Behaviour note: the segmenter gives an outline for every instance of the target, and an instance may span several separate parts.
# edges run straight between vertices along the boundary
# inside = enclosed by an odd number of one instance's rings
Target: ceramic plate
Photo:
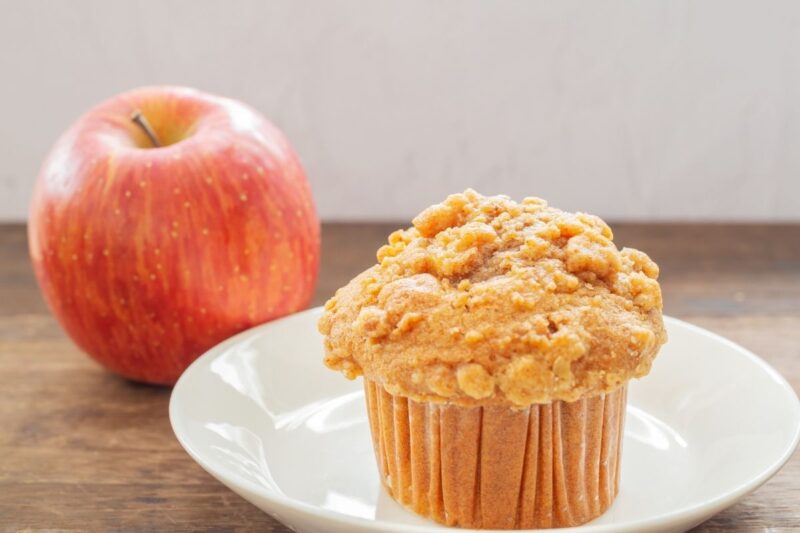
[[[380,486],[371,445],[361,381],[349,381],[322,365],[322,340],[315,327],[321,310],[314,309],[251,329],[228,340],[199,358],[183,375],[173,390],[170,406],[171,424],[182,446],[205,470],[253,504],[300,532],[430,532],[446,528],[412,514],[393,501]],[[768,480],[792,454],[800,434],[800,403],[788,383],[765,362],[736,344],[707,331],[674,319],[666,319],[670,341],[662,350],[649,377],[630,383],[619,496],[608,512],[577,531],[683,531],[719,512]]]

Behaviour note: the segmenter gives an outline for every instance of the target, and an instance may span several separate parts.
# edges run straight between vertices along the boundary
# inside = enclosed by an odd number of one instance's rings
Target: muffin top
[[[413,227],[390,234],[388,244],[377,250],[378,263],[356,277],[327,302],[318,327],[325,336],[325,364],[352,379],[361,375],[382,384],[388,392],[419,400],[471,405],[501,404],[519,407],[558,400],[568,401],[613,390],[630,379],[647,374],[661,345],[666,341],[657,266],[645,253],[630,248],[616,249],[610,227],[597,216],[559,211],[538,198],[526,198],[519,204],[504,196],[485,197],[469,189],[423,211],[413,221]]]

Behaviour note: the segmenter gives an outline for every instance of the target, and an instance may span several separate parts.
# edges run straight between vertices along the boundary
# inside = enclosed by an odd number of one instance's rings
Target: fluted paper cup
[[[387,393],[382,385],[365,378],[365,394],[376,457],[383,484],[394,499],[415,513],[450,526],[490,529],[518,529],[566,527],[582,524],[602,514],[612,503],[618,491],[622,440],[627,386],[613,392],[568,403],[560,401],[518,409],[499,406],[467,407],[429,402],[419,402]]]

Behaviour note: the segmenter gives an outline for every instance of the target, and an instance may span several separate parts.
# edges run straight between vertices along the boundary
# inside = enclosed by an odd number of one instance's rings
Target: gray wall
[[[422,0],[219,1],[111,2],[106,0],[54,1],[0,0],[0,220],[24,220],[38,166],[57,135],[85,109],[110,95],[135,86],[158,83],[184,84],[242,99],[263,111],[289,135],[305,163],[323,219],[406,219],[446,194],[472,186],[483,192],[543,196],[559,207],[595,212],[614,219],[800,219],[800,1],[680,0],[574,2]]]

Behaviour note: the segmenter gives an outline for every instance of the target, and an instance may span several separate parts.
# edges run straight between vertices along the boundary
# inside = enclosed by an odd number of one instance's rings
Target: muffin
[[[565,213],[534,197],[517,203],[504,196],[485,197],[469,189],[421,212],[411,228],[394,232],[377,254],[378,263],[356,277],[327,302],[318,326],[325,339],[325,364],[352,379],[362,375],[374,447],[382,482],[393,498],[410,510],[443,524],[468,528],[521,529],[576,526],[599,516],[610,506],[618,492],[627,382],[647,374],[660,347],[666,340],[657,265],[642,251],[614,246],[611,229],[596,215]]]

